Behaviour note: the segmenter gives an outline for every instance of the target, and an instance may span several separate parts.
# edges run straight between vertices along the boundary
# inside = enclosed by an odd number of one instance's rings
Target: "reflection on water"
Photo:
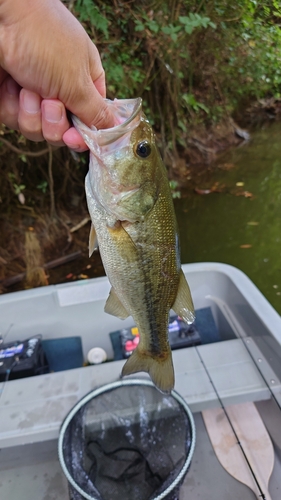
[[[254,133],[249,143],[228,153],[220,159],[212,172],[209,171],[202,175],[198,187],[204,190],[209,189],[217,183],[217,189],[223,191],[202,195],[197,194],[191,189],[184,191],[182,199],[176,200],[175,204],[181,237],[182,262],[217,261],[233,265],[245,272],[261,291],[277,311],[281,314],[281,124],[279,123]]]

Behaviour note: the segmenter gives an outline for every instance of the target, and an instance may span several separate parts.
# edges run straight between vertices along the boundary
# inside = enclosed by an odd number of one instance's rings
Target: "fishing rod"
[[[212,379],[210,374],[197,346],[194,344],[197,354],[204,369],[213,388],[222,409],[228,421],[232,431],[243,455],[249,469],[253,478],[258,489],[262,500],[267,500],[263,492],[255,473],[250,463],[246,453],[233,425],[225,407],[216,387]]]

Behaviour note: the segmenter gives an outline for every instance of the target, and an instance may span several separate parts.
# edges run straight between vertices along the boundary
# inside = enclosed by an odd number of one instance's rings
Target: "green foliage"
[[[81,22],[87,22],[97,30],[100,31],[107,40],[109,36],[108,27],[108,21],[106,17],[103,13],[101,9],[91,0],[76,0],[76,9],[78,13],[78,17]]]
[[[239,2],[240,13],[239,22],[234,22],[230,30],[226,31],[226,27],[221,24],[221,33],[226,43],[223,52],[217,53],[221,49],[216,47],[216,62],[220,65],[223,56],[226,61],[221,68],[220,80],[226,98],[235,106],[241,97],[260,98],[270,95],[276,97],[280,97],[281,73],[280,67],[281,61],[281,31],[280,27],[281,9],[279,2],[266,2],[262,7],[255,2],[243,0]],[[230,79],[235,76],[235,80],[232,84]]]
[[[281,6],[279,0],[265,0],[262,4],[253,0],[237,0],[234,4],[225,0],[211,0],[207,2],[194,0],[152,0],[144,2],[75,0],[74,6],[77,16],[83,23],[99,49],[106,74],[109,98],[126,98],[143,96],[144,106],[157,131],[161,132],[163,147],[175,148],[178,144],[183,143],[191,126],[201,122],[207,125],[231,114],[242,101],[269,96],[281,97]]]
[[[181,198],[181,193],[178,188],[178,182],[173,180],[171,180],[170,183],[170,187],[173,199],[180,198]]]
[[[17,196],[21,193],[26,189],[26,186],[24,184],[20,184],[16,182],[16,177],[13,173],[9,172],[8,175],[8,177],[12,184],[14,193]]]
[[[179,16],[179,22],[183,24],[184,26],[185,32],[190,35],[191,35],[195,28],[205,28],[210,27],[215,29],[216,28],[216,24],[212,22],[211,21],[209,17],[205,17],[200,15],[197,13],[192,13],[192,12],[187,16]]]
[[[45,180],[36,185],[37,189],[41,190],[43,194],[47,194],[46,193],[48,186],[48,182]]]
[[[197,28],[206,28],[209,26],[216,29],[216,25],[210,21],[210,18],[202,16],[197,13],[191,13],[187,16],[179,16],[176,24],[169,23],[163,26],[161,22],[157,22],[157,20],[149,18],[144,14],[142,15],[142,19],[136,18],[135,21],[135,31],[149,31],[156,34],[161,32],[166,35],[170,36],[172,41],[175,42],[185,34],[191,35],[193,31]]]
[[[193,94],[184,93],[182,96],[182,99],[184,104],[192,115],[192,111],[198,112],[201,108],[203,110],[208,114],[210,112],[206,105],[197,101],[194,96]]]
[[[22,154],[18,156],[20,157],[18,158],[20,158],[22,162],[27,163],[27,160],[26,155]]]

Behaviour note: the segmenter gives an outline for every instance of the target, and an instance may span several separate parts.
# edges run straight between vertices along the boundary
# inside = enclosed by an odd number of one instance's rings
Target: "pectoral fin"
[[[195,318],[194,308],[189,286],[187,282],[184,274],[181,269],[178,291],[176,299],[172,307],[176,314],[182,318],[188,325],[194,322]]]
[[[125,255],[128,262],[131,261],[136,261],[138,258],[138,253],[137,248],[135,243],[131,237],[126,230],[123,222],[118,221],[114,228],[108,227],[106,228],[109,233],[112,241],[120,253],[121,255]]]
[[[98,249],[98,242],[95,229],[93,224],[92,223],[89,238],[89,256],[90,258],[94,251]]]
[[[111,288],[108,298],[105,305],[104,310],[107,313],[117,317],[121,319],[126,319],[129,315],[129,314],[121,302],[113,288]]]

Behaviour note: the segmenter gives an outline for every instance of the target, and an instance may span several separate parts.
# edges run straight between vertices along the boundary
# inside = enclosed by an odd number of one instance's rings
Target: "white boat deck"
[[[63,419],[78,400],[95,388],[113,381],[118,380],[124,361],[116,361],[111,363],[43,375],[26,379],[15,380],[2,385],[3,389],[0,401],[0,447],[3,448],[58,438],[59,430]],[[258,401],[270,399],[271,393],[244,345],[242,340],[236,339],[218,343],[178,350],[173,352],[174,365],[176,374],[176,384],[175,388],[187,402],[192,412],[199,412],[207,408],[217,406],[219,401],[198,355],[198,350],[201,355],[219,394],[225,405],[249,401]],[[281,391],[281,384],[275,384],[275,389]]]
[[[176,376],[176,389],[184,398],[194,414],[197,430],[197,441],[195,453],[190,470],[181,489],[180,500],[198,499],[249,500],[256,498],[253,492],[230,476],[220,465],[211,446],[200,412],[204,409],[219,406],[217,392],[225,406],[248,401],[255,402],[266,425],[275,447],[275,463],[269,489],[273,500],[280,500],[281,482],[281,414],[273,398],[281,405],[281,318],[244,274],[230,266],[208,263],[183,266],[192,291],[196,308],[210,307],[222,338],[221,342],[172,351]],[[95,366],[91,366],[12,381],[0,384],[0,500],[34,499],[41,500],[69,500],[67,485],[57,458],[57,439],[62,421],[74,404],[91,390],[119,378],[124,361],[114,361]],[[76,335],[81,335],[83,341],[84,357],[93,344],[104,347],[110,359],[113,350],[107,333],[133,323],[130,319],[123,322],[104,313],[103,306],[109,290],[109,285],[106,277],[67,285],[54,286],[43,289],[0,296],[0,333],[6,333],[5,342],[23,339],[39,333],[48,338]]]

